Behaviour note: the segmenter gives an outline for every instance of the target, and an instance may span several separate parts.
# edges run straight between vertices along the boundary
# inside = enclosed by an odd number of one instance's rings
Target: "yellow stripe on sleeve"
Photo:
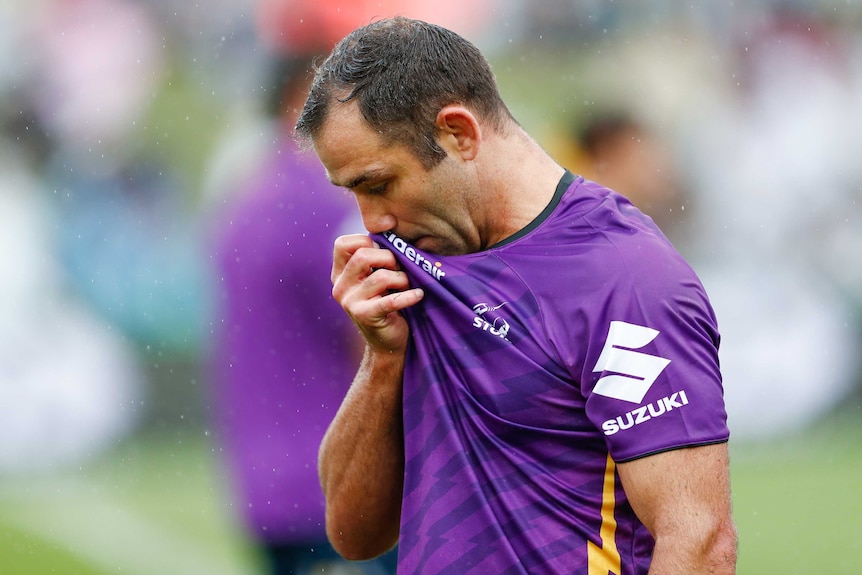
[[[621,562],[620,555],[615,543],[615,533],[617,524],[614,516],[615,504],[615,463],[609,453],[607,460],[604,478],[601,513],[602,521],[600,530],[601,548],[590,541],[587,542],[589,575],[607,575],[612,574],[619,575],[621,571]]]

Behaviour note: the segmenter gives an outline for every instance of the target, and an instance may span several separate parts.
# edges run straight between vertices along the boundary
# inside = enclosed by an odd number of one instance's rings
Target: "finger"
[[[424,292],[422,288],[413,288],[399,291],[383,297],[379,300],[382,307],[382,311],[389,313],[397,312],[412,306],[416,304],[424,298]]]
[[[365,281],[378,270],[391,271],[398,271],[399,267],[394,255],[390,251],[383,249],[361,247],[355,251],[343,265],[339,273],[333,272],[333,285],[341,284],[347,288]],[[404,287],[403,280],[394,280],[392,276],[384,275],[376,277],[374,285],[387,280],[396,282],[389,286],[389,290]]]
[[[377,339],[385,339],[382,332],[397,322],[403,322],[399,312],[420,302],[424,296],[424,292],[420,287],[407,290],[396,292],[366,300],[358,300],[348,313],[361,331],[367,334],[377,333]]]
[[[341,275],[347,263],[360,248],[370,248],[374,246],[374,242],[370,237],[360,234],[352,234],[338,237],[334,242],[333,253],[333,263],[331,275],[331,280],[334,285],[337,277]]]
[[[405,272],[400,270],[393,270],[382,267],[376,267],[370,274],[365,277],[360,279],[363,289],[369,297],[374,295],[387,293],[397,291],[402,291],[410,288],[410,282],[409,278]]]
[[[410,288],[409,278],[405,272],[398,270],[391,270],[384,267],[373,267],[362,255],[357,255],[351,260],[363,260],[363,263],[350,262],[345,268],[344,272],[336,278],[332,291],[333,298],[352,316],[357,317],[362,316],[373,321],[376,319],[374,312],[362,314],[358,310],[367,309],[365,303],[388,295],[394,292],[402,291]],[[382,259],[375,259],[376,263],[381,266],[385,263]],[[382,254],[388,258],[392,254]]]

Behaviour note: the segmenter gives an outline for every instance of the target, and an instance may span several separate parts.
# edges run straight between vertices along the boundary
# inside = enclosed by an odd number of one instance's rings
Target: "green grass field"
[[[238,528],[214,447],[204,434],[184,433],[185,438],[141,438],[123,445],[99,461],[72,471],[23,477],[0,477],[0,575],[48,574],[79,575],[129,574],[134,575],[252,575],[261,572],[253,553]],[[786,441],[760,444],[732,444],[734,507],[740,535],[739,574],[777,575],[861,572],[858,553],[862,550],[862,418],[823,425]]]
[[[238,527],[214,448],[202,433],[191,439],[144,438],[129,442],[99,461],[73,471],[24,477],[0,477],[0,575],[46,574],[81,575],[125,574],[138,575],[248,575],[260,572],[256,559]]]
[[[862,573],[859,556],[862,551],[862,413],[856,411],[855,415],[822,425],[789,440],[759,445],[733,445],[732,452],[734,511],[740,537],[739,574],[812,575],[830,573]]]

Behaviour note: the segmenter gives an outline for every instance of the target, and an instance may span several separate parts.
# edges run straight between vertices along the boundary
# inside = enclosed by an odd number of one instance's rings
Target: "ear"
[[[438,130],[438,139],[442,147],[448,152],[456,154],[468,161],[476,157],[481,140],[481,130],[476,116],[468,109],[460,105],[446,105],[438,113],[435,124]]]

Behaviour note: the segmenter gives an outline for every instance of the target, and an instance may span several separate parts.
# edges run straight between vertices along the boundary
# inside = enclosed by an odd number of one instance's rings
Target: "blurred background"
[[[443,24],[463,34],[486,52],[514,116],[566,167],[624,193],[656,220],[702,278],[713,301],[723,337],[721,355],[732,435],[735,512],[741,535],[739,573],[856,572],[862,527],[862,133],[862,5],[842,0],[719,2],[560,0],[409,1],[242,0],[181,3],[162,0],[4,0],[0,5],[0,562],[0,573],[261,574],[261,562],[240,522],[213,416],[213,385],[207,367],[219,318],[215,303],[218,280],[208,239],[217,214],[275,142],[265,103],[273,96],[268,74],[272,61],[325,34],[332,42],[372,17],[404,14]]]

